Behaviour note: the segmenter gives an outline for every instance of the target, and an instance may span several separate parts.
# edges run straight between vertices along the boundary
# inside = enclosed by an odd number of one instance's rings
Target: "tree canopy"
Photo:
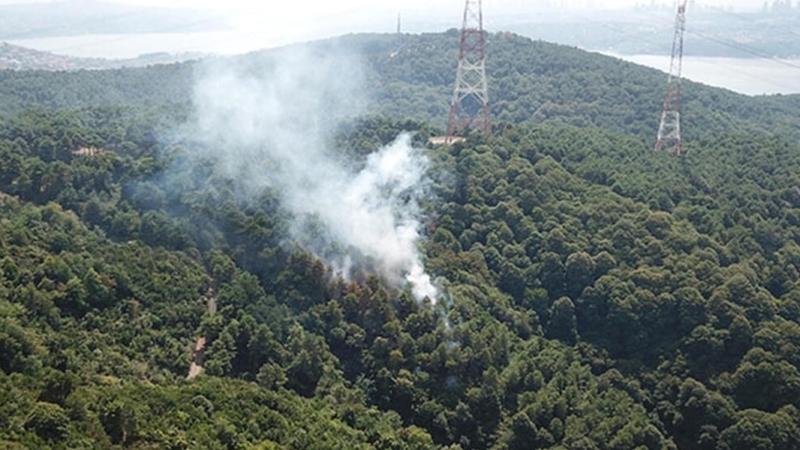
[[[503,34],[491,35],[497,126],[493,137],[470,135],[463,143],[428,148],[435,196],[422,205],[429,218],[423,250],[428,271],[445,280],[447,302],[419,302],[375,275],[344,281],[312,255],[286,243],[288,219],[270,190],[245,203],[223,174],[204,164],[165,177],[165,168],[191,150],[159,138],[187,116],[190,65],[61,74],[0,72],[0,96],[7,99],[0,123],[0,416],[0,446],[12,448],[409,449],[796,449],[800,440],[800,149],[796,119],[800,105],[794,97],[749,98],[693,84],[688,89],[687,120],[694,124],[685,159],[652,152],[649,138],[656,121],[658,73],[605,57]],[[381,114],[345,123],[335,141],[343,156],[356,165],[402,131],[415,131],[418,146],[440,128],[454,67],[446,52],[455,45],[452,33],[416,36],[356,36],[340,38],[363,51],[375,78]],[[204,336],[203,375],[186,381],[197,336]]]

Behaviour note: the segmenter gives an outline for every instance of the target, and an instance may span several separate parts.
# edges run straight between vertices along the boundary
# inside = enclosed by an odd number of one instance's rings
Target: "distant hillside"
[[[498,122],[566,123],[577,126],[595,126],[637,135],[650,139],[657,124],[666,78],[663,72],[576,48],[535,41],[510,33],[498,33],[490,36],[487,63],[493,112]],[[442,126],[446,116],[455,71],[458,40],[457,32],[452,30],[446,34],[428,34],[417,36],[363,35],[344,37],[336,44],[360,48],[376,73],[375,88],[376,103],[388,114],[415,117]],[[750,97],[688,81],[685,85],[684,98],[687,137],[693,137],[711,130],[736,131],[746,129],[769,131],[782,130],[800,135],[800,124],[796,119],[799,96]]]
[[[555,19],[545,18],[507,24],[504,28],[532,38],[621,54],[632,55],[670,55],[671,49],[675,8],[642,7],[633,10],[598,13],[590,16],[579,14]],[[783,11],[765,12],[735,13],[717,8],[697,6],[690,9],[687,16],[687,31],[684,52],[688,56],[751,58],[795,58],[800,56],[800,47],[795,30],[800,19],[800,7]]]
[[[472,135],[451,146],[424,146],[444,118],[455,66],[456,33],[416,36],[357,35],[286,49],[291,54],[351,49],[364,59],[371,114],[392,116],[360,118],[340,128],[329,150],[350,166],[370,165],[376,151],[404,131],[416,131],[414,144],[428,158],[431,195],[418,205],[426,217],[419,246],[428,272],[443,282],[441,302],[415,301],[411,289],[390,285],[378,275],[342,280],[313,255],[288,243],[296,227],[274,180],[282,171],[267,155],[238,153],[247,147],[284,147],[313,164],[302,139],[269,141],[271,134],[303,135],[302,118],[270,102],[251,103],[281,117],[251,141],[163,142],[187,116],[198,62],[104,71],[0,73],[0,265],[0,448],[478,450],[800,450],[800,144],[797,139],[800,96],[748,97],[691,83],[686,85],[687,156],[678,158],[650,150],[665,75],[600,55],[503,34],[491,35],[489,64],[497,128],[491,137]],[[248,190],[224,164],[195,155],[225,152],[268,182]],[[269,78],[277,61],[271,51],[222,60]],[[208,126],[225,135],[238,135],[236,124],[259,124],[260,109],[251,109],[255,118]],[[342,201],[338,211],[363,222],[359,208]],[[237,101],[227,112],[239,110],[245,96],[218,90]],[[338,108],[324,96],[316,106],[327,112]],[[365,257],[365,269],[373,274],[377,265]],[[185,379],[198,363],[203,375]]]
[[[662,102],[665,76],[662,72],[574,48],[532,40],[508,33],[490,35],[487,66],[490,77],[490,95],[496,123],[562,123],[577,126],[595,126],[635,135],[647,140],[652,139]],[[456,31],[446,33],[417,35],[389,35],[363,34],[289,47],[316,52],[332,49],[348,49],[362,56],[367,71],[365,88],[372,101],[370,112],[427,121],[438,127],[444,127],[455,70],[458,39]],[[195,63],[141,69],[126,69],[88,73],[22,73],[0,72],[0,107],[5,113],[31,106],[62,107],[184,104],[190,100]],[[800,137],[800,124],[796,119],[800,110],[800,96],[751,97],[687,81],[684,99],[687,137],[694,138],[709,131],[734,132],[744,130],[779,131]],[[276,50],[267,50],[229,59],[259,71],[273,63]]]
[[[137,33],[179,31],[183,32],[198,31],[213,31],[227,28],[227,23],[221,18],[208,13],[188,9],[143,7],[91,0],[64,0],[55,2],[0,5],[0,39],[8,40],[50,36],[67,36],[97,33]]]
[[[30,70],[53,71],[99,70],[129,67],[141,67],[159,64],[170,64],[199,58],[203,55],[188,53],[177,54],[157,53],[143,55],[136,58],[114,60],[99,58],[80,58],[39,51],[3,42],[0,46],[0,70],[9,70],[26,71]]]

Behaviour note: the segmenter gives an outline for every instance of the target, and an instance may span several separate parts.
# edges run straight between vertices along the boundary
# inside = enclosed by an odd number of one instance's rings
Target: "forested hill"
[[[632,134],[651,141],[663,98],[665,77],[663,73],[602,55],[563,46],[532,40],[508,33],[490,35],[488,65],[493,112],[500,123],[543,122],[599,127]],[[323,53],[332,49],[360,55],[365,67],[372,112],[423,120],[440,127],[444,125],[455,72],[458,37],[454,30],[444,34],[406,35],[354,35],[237,57],[233,61],[258,68],[260,64],[268,64],[275,54],[286,50]],[[10,112],[34,105],[61,107],[140,105],[186,105],[190,100],[196,63],[86,73],[0,72],[0,111]],[[800,137],[800,96],[749,97],[724,90],[687,82],[684,99],[686,136],[691,139],[710,129],[731,132],[754,130],[773,132],[780,130]]]
[[[425,148],[432,165],[422,248],[427,269],[444,283],[446,298],[435,306],[372,275],[347,283],[307,252],[286,244],[291,222],[273,190],[243,201],[229,173],[204,163],[168,171],[199,144],[165,145],[163,137],[188,115],[194,65],[187,64],[105,72],[0,73],[5,112],[0,125],[0,448],[207,449],[578,450],[800,450],[800,145],[796,138],[799,97],[747,97],[692,84],[687,87],[687,124],[697,120],[684,158],[653,152],[650,145],[665,75],[598,55],[506,35],[492,35],[494,95],[499,124],[493,137],[470,136],[462,144]],[[375,111],[385,115],[346,122],[335,139],[338,153],[355,165],[403,131],[414,131],[420,148],[442,123],[455,63],[436,49],[455,49],[455,34],[415,36],[350,36],[312,46],[358,47],[368,65]],[[257,69],[270,52],[239,57]],[[203,362],[204,374],[187,381],[190,362]],[[201,358],[193,351],[198,335],[208,340]]]
[[[158,64],[167,64],[199,59],[201,55],[186,53],[180,54],[158,53],[146,54],[135,58],[123,59],[84,58],[60,55],[53,53],[35,50],[2,42],[0,42],[0,70],[32,71],[30,70],[55,71],[96,70],[130,67],[152,66]]]
[[[493,112],[499,122],[554,122],[583,126],[594,126],[651,138],[663,100],[665,76],[662,72],[575,48],[535,41],[509,33],[491,34],[488,44],[487,68]],[[445,117],[452,85],[458,34],[453,30],[446,34],[414,36],[354,36],[342,39],[348,44],[363,49],[377,77],[375,90],[386,112],[428,120],[440,125]],[[710,129],[731,131],[755,129],[772,131],[783,129],[799,135],[800,127],[796,119],[800,105],[800,96],[750,98],[725,90],[687,82],[683,99],[687,138],[697,136]]]

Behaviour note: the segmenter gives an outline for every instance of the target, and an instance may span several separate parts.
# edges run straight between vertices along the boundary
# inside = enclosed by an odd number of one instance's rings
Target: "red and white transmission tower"
[[[483,29],[483,21],[481,0],[466,0],[461,33],[459,62],[453,97],[450,110],[448,128],[448,136],[452,137],[467,129],[476,129],[486,134],[491,133],[491,124],[487,80],[485,66],[486,53],[485,48],[486,36]]]
[[[657,139],[655,150],[669,149],[671,154],[678,156],[683,153],[683,143],[681,135],[681,104],[682,64],[684,41],[684,36],[686,24],[686,10],[688,0],[678,0],[678,8],[676,17],[669,76]]]

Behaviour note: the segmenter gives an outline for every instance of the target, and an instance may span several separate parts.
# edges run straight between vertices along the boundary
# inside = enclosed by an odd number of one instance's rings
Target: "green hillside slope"
[[[499,122],[552,122],[583,126],[595,126],[636,135],[649,142],[656,127],[666,79],[663,73],[605,56],[563,46],[530,40],[507,32],[489,36],[487,65],[493,112]],[[412,118],[429,122],[438,127],[444,126],[455,73],[458,37],[453,30],[443,34],[407,35],[354,35],[287,48],[291,50],[322,54],[331,49],[358,54],[365,66],[370,111],[394,117]],[[0,111],[11,111],[34,105],[57,107],[187,104],[191,100],[193,79],[197,64],[188,63],[137,69],[67,73],[35,72],[0,72]],[[721,89],[687,82],[684,101],[687,138],[699,137],[710,130],[725,132],[756,130],[773,132],[779,130],[800,138],[800,125],[796,119],[800,110],[800,96],[774,96],[750,98]],[[231,61],[258,68],[262,64],[269,66],[275,55],[288,49],[279,49],[232,57]]]
[[[435,196],[425,203],[425,266],[443,281],[447,296],[436,305],[415,302],[409,290],[395,290],[374,275],[345,282],[312,256],[287,243],[289,220],[270,190],[243,202],[226,174],[202,163],[183,172],[165,171],[194,148],[165,144],[164,136],[187,115],[192,65],[108,72],[2,74],[1,91],[13,103],[0,121],[0,412],[0,446],[14,448],[471,449],[687,449],[691,450],[800,449],[800,166],[795,97],[750,98],[689,84],[687,114],[699,121],[682,160],[652,151],[649,142],[659,98],[649,87],[664,84],[661,74],[607,58],[506,35],[493,35],[491,44],[503,62],[492,74],[500,126],[492,138],[473,136],[452,147],[429,147]],[[453,48],[452,34],[416,36],[351,36],[340,39],[363,50],[378,116],[346,123],[335,142],[354,166],[403,130],[416,131],[420,147],[440,124],[454,67],[435,47]],[[202,376],[186,381],[196,337],[207,338]],[[241,57],[256,67],[269,53]],[[209,295],[216,300],[216,313],[205,308]]]

